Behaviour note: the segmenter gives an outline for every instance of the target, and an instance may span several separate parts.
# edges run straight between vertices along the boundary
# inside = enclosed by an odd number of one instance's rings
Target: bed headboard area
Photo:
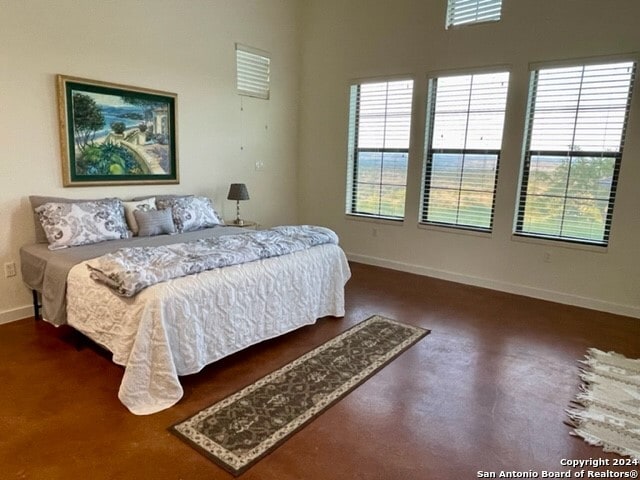
[[[210,198],[193,195],[169,195],[163,194],[137,197],[127,201],[114,197],[98,199],[74,199],[59,197],[32,195],[29,199],[32,208],[36,243],[47,243],[51,250],[139,236],[150,236],[175,232],[179,233],[202,229],[225,224]]]

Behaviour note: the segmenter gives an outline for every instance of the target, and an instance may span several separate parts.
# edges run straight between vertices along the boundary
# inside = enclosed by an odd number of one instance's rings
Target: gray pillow
[[[155,210],[143,211],[137,210],[133,212],[137,224],[139,229],[137,235],[141,237],[175,233],[175,228],[172,217],[172,213],[170,209],[164,210]]]
[[[138,233],[138,226],[133,212],[137,210],[142,211],[156,210],[156,206],[155,197],[151,197],[151,198],[144,200],[125,202],[123,202],[127,224],[135,237]]]

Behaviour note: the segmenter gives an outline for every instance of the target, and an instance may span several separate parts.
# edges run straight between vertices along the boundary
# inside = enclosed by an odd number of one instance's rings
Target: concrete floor
[[[634,358],[640,357],[640,320],[628,318],[352,263],[353,278],[347,284],[347,315],[343,319],[327,318],[278,339],[268,341],[215,363],[197,374],[182,378],[185,396],[176,406],[152,416],[134,416],[118,402],[117,393],[123,370],[111,362],[109,354],[91,343],[83,342],[71,329],[54,327],[32,318],[0,326],[0,479],[228,479],[232,477],[167,431],[169,426],[281,366],[367,317],[379,314],[432,330],[428,335],[242,475],[247,480],[461,479],[482,478],[484,472],[517,471],[521,472],[568,471],[561,459],[619,458],[570,435],[564,411],[579,389],[578,364],[588,347],[613,350]]]

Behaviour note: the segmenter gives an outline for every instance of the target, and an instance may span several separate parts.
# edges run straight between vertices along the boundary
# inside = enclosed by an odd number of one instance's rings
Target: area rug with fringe
[[[170,431],[234,475],[239,475],[257,461],[279,446],[282,442],[426,335],[430,331],[375,315],[349,329],[336,337],[234,394],[206,408],[187,419],[172,426]]]
[[[640,359],[630,359],[614,352],[604,352],[591,347],[583,361],[581,377],[584,383],[574,402],[578,406],[568,409],[570,419],[568,423],[574,427],[572,434],[582,437],[589,444],[603,447],[605,451],[640,459]]]

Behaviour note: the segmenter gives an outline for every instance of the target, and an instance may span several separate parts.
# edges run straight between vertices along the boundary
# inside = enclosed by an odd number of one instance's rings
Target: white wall
[[[9,261],[19,262],[19,247],[34,240],[32,221],[27,198],[30,193],[74,197],[122,196],[127,197],[149,193],[194,193],[212,196],[227,218],[235,217],[235,204],[225,199],[230,182],[246,182],[252,199],[241,204],[243,216],[267,225],[296,222],[298,74],[299,66],[297,31],[298,7],[295,0],[138,0],[134,1],[104,0],[0,0],[0,226],[0,266]],[[180,164],[180,185],[62,188],[55,90],[55,74],[63,74],[178,93],[178,152]],[[272,53],[272,92],[270,101],[243,98],[244,112],[240,112],[241,98],[235,92],[235,41]],[[6,280],[0,267],[0,323],[31,315],[31,298],[19,275]],[[256,159],[265,162],[263,171],[255,171]]]
[[[297,199],[302,221],[335,227],[352,259],[640,317],[640,189],[640,94],[634,96],[610,245],[606,253],[512,241],[511,236],[525,111],[529,62],[640,51],[640,3],[636,0],[506,0],[501,23],[444,31],[445,0],[140,0],[134,1],[0,0],[0,225],[6,225],[0,238],[0,264],[18,260],[19,246],[34,240],[27,196],[33,193],[73,197],[130,196],[159,192],[191,192],[212,196],[228,218],[234,215],[234,204],[225,200],[229,182],[247,182],[253,199],[242,204],[243,215],[267,225],[297,221]],[[427,72],[499,64],[510,66],[511,82],[493,236],[487,238],[417,228],[424,121],[424,99]],[[178,149],[181,179],[180,185],[62,188],[54,77],[57,73],[178,92]],[[400,74],[413,75],[416,89],[406,220],[401,226],[349,220],[344,217],[348,83],[353,79]],[[244,98],[244,113],[234,89],[235,73],[234,41],[272,52],[272,99],[267,102]],[[30,315],[30,295],[18,276],[5,280],[0,267],[0,323]],[[256,158],[266,163],[263,171],[254,170]],[[550,252],[551,264],[542,260]]]
[[[640,51],[639,0],[504,0],[502,22],[444,30],[446,0],[307,0],[302,13],[302,57],[299,172],[301,221],[327,225],[338,231],[344,248],[355,260],[628,315],[640,316],[640,91],[635,92],[629,124],[609,249],[605,253],[565,246],[553,242],[535,243],[512,240],[512,235],[527,95],[529,63]],[[422,162],[426,77],[429,72],[506,64],[512,72],[498,184],[494,230],[490,238],[417,227]],[[349,81],[356,79],[407,74],[415,79],[414,109],[405,223],[393,225],[347,219],[344,214]],[[549,254],[550,262],[544,262],[545,254]]]

